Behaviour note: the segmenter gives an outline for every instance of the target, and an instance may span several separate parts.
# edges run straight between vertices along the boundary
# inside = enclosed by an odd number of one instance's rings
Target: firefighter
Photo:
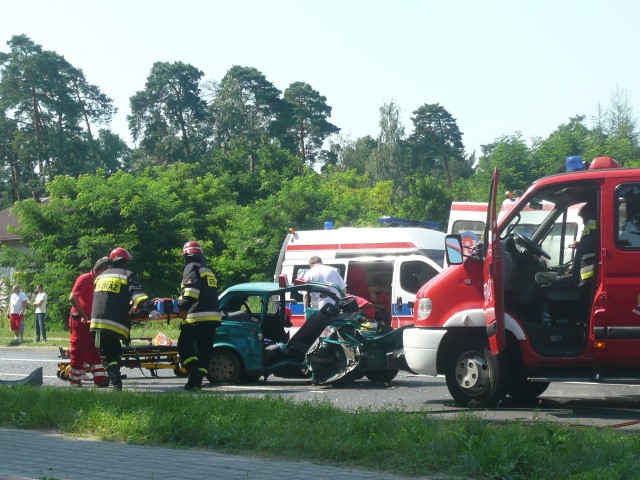
[[[118,247],[113,250],[109,257],[110,267],[96,278],[95,283],[90,330],[96,346],[99,350],[107,373],[115,390],[122,390],[122,381],[120,371],[120,362],[122,350],[121,342],[129,342],[131,324],[130,313],[135,312],[149,312],[149,318],[159,318],[159,313],[153,309],[153,303],[144,292],[140,284],[135,280],[133,272],[127,269],[131,256],[126,249]]]
[[[188,241],[183,247],[183,256],[185,264],[181,286],[181,295],[178,301],[179,309],[185,316],[181,323],[178,344],[178,350],[182,365],[187,370],[189,377],[184,388],[189,391],[200,390],[203,378],[207,373],[212,354],[215,333],[221,322],[218,297],[217,280],[212,270],[206,266],[202,248],[197,241]]]

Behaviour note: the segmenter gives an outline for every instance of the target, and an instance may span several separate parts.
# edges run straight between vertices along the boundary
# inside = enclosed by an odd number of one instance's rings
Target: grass
[[[527,423],[512,421],[504,423],[488,422],[471,413],[462,414],[454,420],[442,420],[425,413],[406,413],[396,410],[376,412],[364,409],[350,412],[343,411],[327,403],[295,403],[276,397],[257,399],[210,394],[167,393],[161,395],[139,392],[110,392],[99,390],[43,389],[0,387],[0,425],[6,427],[52,429],[76,436],[91,435],[103,439],[139,444],[205,448],[222,452],[295,460],[301,460],[413,476],[443,474],[492,479],[578,479],[583,480],[640,478],[640,436],[609,430],[584,428],[569,429],[542,421]]]

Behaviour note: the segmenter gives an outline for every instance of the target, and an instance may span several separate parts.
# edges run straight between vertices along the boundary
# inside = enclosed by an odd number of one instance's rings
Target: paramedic
[[[159,313],[153,309],[153,303],[143,291],[141,286],[134,278],[133,272],[127,269],[131,256],[128,251],[119,247],[113,250],[110,255],[109,268],[96,278],[93,299],[90,330],[96,346],[99,350],[108,375],[115,390],[122,390],[122,380],[120,372],[120,363],[122,351],[121,341],[125,343],[129,341],[131,324],[130,313],[139,312],[149,312],[149,318],[155,319],[159,318]]]
[[[322,282],[334,284],[342,291],[340,292],[333,287],[330,287],[338,297],[344,296],[346,289],[346,284],[337,269],[324,264],[319,256],[312,256],[309,261],[309,270],[304,274],[303,279],[309,281]],[[311,295],[311,308],[320,309],[325,305],[329,303],[335,303],[334,299],[324,294],[313,292]],[[305,304],[306,305],[306,297]]]
[[[207,374],[212,355],[215,334],[221,322],[221,317],[218,298],[217,279],[212,270],[206,266],[202,247],[197,241],[188,241],[183,247],[183,257],[185,264],[181,286],[181,295],[178,302],[181,313],[186,313],[186,317],[182,320],[178,342],[178,352],[182,366],[187,370],[189,377],[184,389],[194,391],[201,389],[203,377]]]
[[[85,362],[91,368],[94,384],[98,387],[107,387],[110,383],[101,361],[100,357],[91,337],[90,330],[91,313],[93,300],[95,278],[103,272],[108,267],[109,257],[105,256],[97,260],[92,270],[79,276],[76,280],[69,298],[72,305],[69,321],[70,335],[70,363],[69,378],[71,387],[82,387],[81,380],[85,372],[84,368]]]

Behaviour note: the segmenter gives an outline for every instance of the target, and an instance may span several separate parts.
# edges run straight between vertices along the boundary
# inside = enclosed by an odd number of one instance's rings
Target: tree
[[[0,109],[5,117],[15,121],[17,127],[12,138],[14,149],[20,152],[20,161],[24,169],[18,177],[23,179],[33,170],[37,171],[38,185],[29,185],[30,189],[43,191],[45,182],[60,173],[77,175],[85,171],[94,153],[92,141],[92,125],[108,123],[116,111],[110,98],[100,92],[99,88],[89,83],[81,70],[73,66],[57,53],[45,50],[24,35],[13,36],[9,42],[10,53],[0,53],[1,78],[0,83]],[[25,191],[24,187],[19,185],[13,188],[14,192]]]
[[[410,169],[408,155],[404,140],[404,127],[400,119],[401,111],[398,105],[393,100],[380,106],[380,118],[379,122],[380,130],[375,150],[369,158],[366,170],[374,183],[383,180],[393,180],[397,186],[401,186]]]
[[[488,192],[494,167],[499,167],[501,185],[507,190],[522,191],[541,175],[541,169],[536,156],[532,155],[531,151],[522,138],[521,132],[516,134],[499,138],[492,144],[482,146],[483,154],[480,158],[474,179],[474,184],[481,187],[481,191]]]
[[[337,167],[342,170],[354,169],[360,174],[365,174],[367,166],[371,156],[377,148],[377,141],[370,136],[365,136],[354,141],[345,141],[338,144],[338,156]]]
[[[433,174],[432,170],[437,169],[445,173],[448,185],[452,186],[454,177],[463,177],[471,175],[471,165],[465,160],[464,147],[462,140],[462,135],[453,116],[443,107],[438,104],[425,104],[413,112],[414,116],[411,119],[414,125],[414,130],[409,139],[413,152],[414,166],[413,170],[418,173]]]
[[[294,82],[284,91],[284,98],[290,109],[292,121],[290,129],[290,133],[296,142],[298,155],[312,166],[319,157],[324,140],[330,135],[338,133],[340,129],[326,120],[331,116],[332,108],[326,104],[326,97],[321,95],[308,84],[303,82]]]
[[[144,90],[139,91],[130,98],[131,113],[128,117],[129,127],[134,141],[141,140],[141,147],[145,154],[152,157],[156,163],[164,165],[178,161],[195,162],[206,150],[205,142],[206,134],[205,130],[206,104],[201,96],[200,81],[204,73],[192,65],[181,62],[155,62],[147,79]]]
[[[545,175],[563,172],[565,169],[565,161],[568,156],[585,155],[592,133],[584,124],[584,116],[580,115],[571,118],[567,124],[562,124],[545,140],[534,140],[533,153],[540,163],[541,170],[538,174]]]
[[[280,97],[281,93],[261,72],[252,67],[243,67],[236,65],[229,69],[221,81],[215,88],[215,94],[211,109],[214,125],[214,138],[217,146],[228,147],[233,139],[244,138],[256,149],[260,145],[263,136],[274,137],[279,131],[279,116],[283,113],[284,105]]]

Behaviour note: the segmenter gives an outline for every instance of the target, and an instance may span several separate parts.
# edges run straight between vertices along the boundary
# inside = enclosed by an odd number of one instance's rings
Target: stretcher
[[[160,332],[155,338],[131,338],[129,344],[122,347],[121,366],[133,369],[148,370],[151,377],[157,377],[159,369],[172,369],[174,374],[178,377],[187,377],[187,371],[180,364],[177,345]],[[156,298],[153,305],[160,315],[156,320],[164,320],[168,322],[172,319],[181,317],[176,300],[165,298]],[[56,376],[62,380],[69,380],[70,360],[70,350],[59,346],[59,359]],[[151,321],[146,315],[139,312],[131,311],[130,316],[132,323],[140,323],[144,321]],[[90,374],[90,368],[86,364],[85,372]]]
[[[121,366],[133,369],[148,370],[153,378],[158,376],[158,370],[165,369],[169,369],[173,370],[174,375],[178,377],[187,377],[187,372],[180,364],[177,346],[172,344],[168,345],[155,345],[153,338],[133,338],[130,344],[122,347],[121,362]],[[59,379],[67,381],[69,379],[70,361],[70,350],[59,346],[59,360],[56,374]],[[86,364],[85,372],[90,374],[90,368]]]

